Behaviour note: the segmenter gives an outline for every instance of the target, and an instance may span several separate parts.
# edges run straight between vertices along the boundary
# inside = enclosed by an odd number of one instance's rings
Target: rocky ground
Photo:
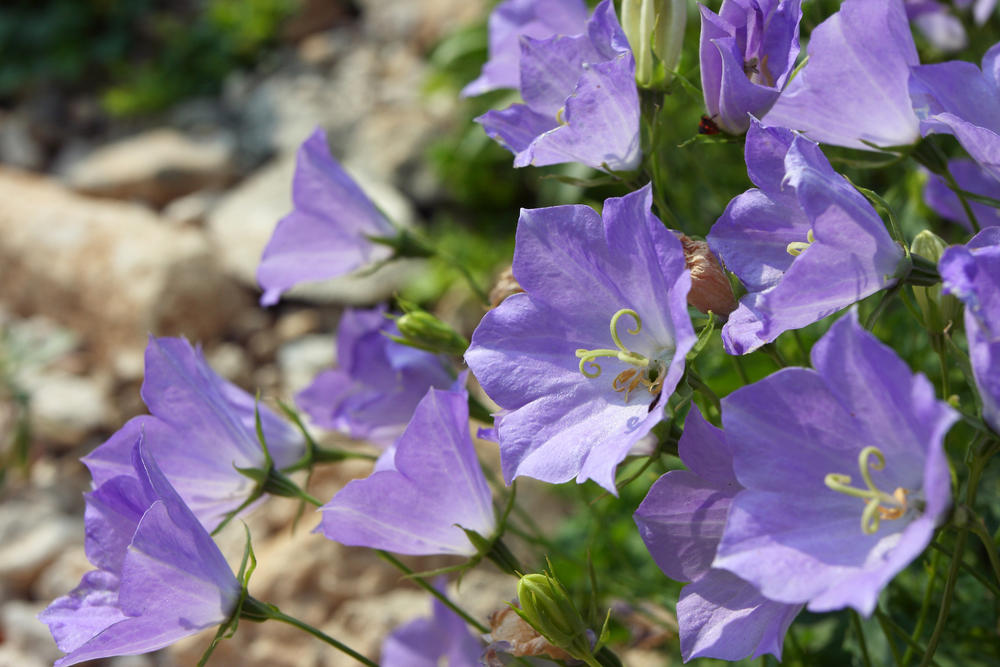
[[[356,0],[356,13],[307,2],[315,16],[298,17],[285,46],[252,71],[232,72],[219,98],[188,100],[156,120],[109,123],[97,120],[90,99],[67,100],[45,91],[0,118],[0,448],[9,469],[0,490],[0,667],[47,665],[60,655],[36,615],[54,598],[71,590],[89,566],[83,552],[83,500],[90,479],[78,460],[132,416],[145,411],[139,396],[146,334],[183,335],[202,343],[213,368],[239,385],[272,397],[289,397],[334,361],[333,333],[341,306],[376,303],[420,267],[401,263],[367,278],[340,280],[299,292],[276,310],[259,309],[253,272],[277,220],[291,209],[290,186],[297,146],[317,125],[326,128],[335,154],[383,209],[400,222],[413,222],[441,193],[423,161],[424,148],[454,122],[458,100],[423,92],[428,50],[445,33],[482,17],[484,0]],[[367,551],[344,547],[310,533],[316,519],[308,513],[292,530],[297,504],[281,498],[268,503],[248,520],[260,565],[251,585],[253,593],[375,657],[383,636],[402,621],[430,612],[430,599]],[[241,626],[236,638],[221,644],[211,664],[309,667],[351,663],[322,645],[273,624]],[[483,615],[513,596],[513,581],[482,568],[464,578],[458,597],[467,608]],[[194,665],[211,636],[200,635],[157,654],[108,660],[117,666]],[[318,473],[309,490],[327,499],[351,477],[367,475],[368,466],[354,463]],[[26,422],[32,427],[27,468],[10,467],[16,430]],[[221,537],[234,562],[242,550],[242,530],[230,528]],[[440,566],[444,561],[414,559],[417,570]]]

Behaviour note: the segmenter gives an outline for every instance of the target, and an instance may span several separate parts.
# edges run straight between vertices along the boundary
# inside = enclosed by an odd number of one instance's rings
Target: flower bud
[[[590,658],[593,654],[587,626],[569,596],[568,592],[556,578],[548,574],[529,574],[521,577],[517,590],[521,610],[517,613],[552,644],[565,650],[573,657],[584,660]]]
[[[684,251],[686,264],[691,276],[691,288],[688,295],[688,303],[700,311],[706,314],[710,311],[717,315],[725,317],[738,307],[729,280],[718,261],[709,249],[707,242],[694,240],[682,234],[680,238]]]
[[[680,57],[687,12],[687,0],[622,0],[622,25],[634,54],[636,63],[636,80],[640,87],[652,88],[669,82]]]
[[[915,299],[923,317],[923,323],[930,333],[941,333],[948,327],[951,322],[955,321],[960,313],[960,303],[957,298],[949,294],[941,295],[941,284],[926,287],[920,286],[912,286]],[[928,230],[924,230],[918,233],[911,244],[911,252],[932,262],[937,263],[947,246],[944,240]]]
[[[469,346],[468,341],[448,325],[429,313],[410,304],[400,303],[406,312],[402,315],[396,318],[396,325],[400,332],[401,336],[390,336],[394,341],[431,352],[461,356]]]

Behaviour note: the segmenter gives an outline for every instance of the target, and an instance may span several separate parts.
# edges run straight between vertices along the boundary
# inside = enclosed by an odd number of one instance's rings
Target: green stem
[[[876,307],[868,317],[865,323],[865,329],[871,331],[877,322],[882,313],[895,295],[902,289],[904,282],[901,280],[896,282],[893,286],[886,290]]]
[[[908,647],[908,652],[915,651],[923,655],[927,651],[908,635],[906,631],[896,623],[888,616],[876,609],[875,612],[890,630],[892,630]],[[930,663],[933,667],[938,667],[938,663],[932,659]]]
[[[954,595],[958,572],[964,553],[964,549],[972,518],[967,518],[964,524],[960,526],[953,557],[945,583],[939,615],[920,666],[925,667],[930,664],[942,637]],[[989,445],[980,453],[975,453],[970,466],[970,473],[966,493],[966,504],[969,508],[974,506],[978,486],[985,464],[992,452]],[[975,450],[977,444],[974,441],[972,449]]]
[[[950,391],[948,374],[949,368],[947,362],[946,346],[943,338],[944,334],[940,333],[936,333],[931,335],[932,346],[937,353],[939,360],[941,376],[942,396],[946,401],[950,395]]]
[[[721,402],[719,398],[714,392],[700,377],[692,368],[687,371],[688,377],[688,381],[692,388],[699,392],[709,400],[716,409],[721,413]]]
[[[998,583],[1000,583],[1000,559],[997,554],[997,547],[982,520],[979,516],[973,515],[970,520],[971,525],[970,529],[974,534],[980,538],[987,552],[988,558]]]
[[[968,532],[967,527],[962,527],[956,541],[956,547],[946,580],[939,615],[922,661],[919,667],[927,667],[931,662],[942,636],[945,624],[949,614],[959,567],[964,551],[965,542]]]
[[[946,168],[945,172],[942,174],[946,181],[950,189],[954,192],[959,199],[963,209],[972,226],[974,233],[980,233],[981,227],[963,191],[954,178],[949,169]]]
[[[850,613],[851,622],[854,630],[858,637],[859,645],[861,650],[863,663],[866,667],[872,667],[867,645],[860,619],[859,614],[851,608]]]
[[[769,343],[760,347],[761,351],[768,355],[776,364],[780,368],[785,368],[789,366],[789,364],[780,351],[774,343]]]
[[[913,656],[914,650],[914,646],[918,641],[923,632],[927,617],[933,592],[938,576],[938,568],[941,555],[941,551],[935,550],[931,557],[931,570],[925,590],[917,620],[915,627],[911,636],[913,642],[908,644],[907,648],[903,655],[902,662],[903,667],[908,665]],[[932,546],[936,546],[936,542],[932,542]]]
[[[964,562],[959,566],[963,573],[973,576],[976,579],[996,597],[1000,599],[1000,588],[988,578],[977,570]],[[932,542],[931,548],[942,554],[946,555],[950,560],[953,556],[953,554],[939,545]]]
[[[243,617],[256,622],[262,622],[268,620],[275,620],[295,627],[311,635],[353,658],[359,663],[372,667],[379,667],[377,664],[341,642],[318,629],[300,620],[285,614],[273,605],[260,602],[249,596],[244,602],[242,612]]]
[[[479,632],[485,634],[491,630],[472,617],[444,595],[444,594],[419,576],[414,576],[414,571],[396,558],[391,554],[383,550],[375,550],[380,557],[401,571],[411,580],[419,586],[434,596]]]
[[[737,372],[744,386],[750,384],[750,381],[745,369],[739,356],[737,355],[730,355],[730,357],[733,361],[736,367]]]
[[[875,612],[875,616],[878,622],[888,644],[892,655],[894,664],[898,667],[902,666],[902,660],[897,646],[891,635],[887,617],[876,607]]]

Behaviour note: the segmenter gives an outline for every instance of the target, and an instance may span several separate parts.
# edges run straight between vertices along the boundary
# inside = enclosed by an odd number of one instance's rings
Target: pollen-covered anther
[[[901,518],[905,514],[907,507],[907,502],[908,490],[902,487],[898,487],[893,493],[893,497],[898,504],[897,506],[886,507],[885,505],[880,504],[878,508],[879,517],[882,519],[889,519],[889,520]]]
[[[642,376],[638,369],[633,368],[622,371],[614,380],[612,386],[616,392],[624,392],[624,398],[627,404],[631,393],[641,384]]]
[[[898,486],[891,495],[878,489],[871,477],[871,470],[884,470],[885,460],[881,450],[873,446],[867,446],[860,451],[858,459],[859,470],[866,487],[865,489],[850,486],[851,477],[845,474],[833,473],[825,475],[824,484],[830,489],[865,501],[865,506],[861,518],[862,532],[869,535],[876,533],[882,519],[890,520],[902,518],[906,514],[908,490]],[[874,462],[869,460],[874,457]]]

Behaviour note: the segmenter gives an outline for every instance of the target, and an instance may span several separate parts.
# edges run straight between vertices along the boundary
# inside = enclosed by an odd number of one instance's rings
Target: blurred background
[[[516,100],[516,93],[500,91],[467,101],[457,95],[486,59],[486,18],[491,0],[5,0],[0,6],[0,667],[47,666],[61,654],[36,616],[51,600],[70,591],[90,567],[83,552],[83,498],[91,479],[79,459],[144,408],[139,394],[147,335],[184,335],[201,344],[215,371],[266,400],[289,399],[335,361],[334,332],[343,307],[374,304],[398,296],[424,306],[469,336],[484,311],[450,264],[420,260],[397,262],[377,272],[293,290],[275,309],[260,308],[254,270],[277,221],[291,210],[290,188],[298,146],[318,125],[326,129],[332,152],[390,218],[424,228],[486,288],[510,262],[518,208],[602,200],[627,191],[574,164],[514,171],[509,153],[488,139],[473,117]],[[344,547],[310,533],[316,520],[289,499],[272,499],[248,520],[260,566],[250,585],[252,593],[376,658],[383,636],[405,620],[430,613],[429,598],[368,551]],[[671,611],[680,585],[666,580],[649,557],[630,518],[649,485],[641,482],[610,499],[594,485],[523,486],[517,497],[551,538],[553,565],[574,593],[590,590],[583,553],[593,560],[609,603],[623,597],[640,603],[615,606],[614,637],[629,667],[680,663]],[[693,142],[702,110],[698,90],[679,86],[664,102],[662,173],[680,176],[670,194],[677,227],[703,236],[731,198],[748,187],[740,143]],[[350,665],[350,660],[290,628],[246,623],[214,653],[211,665],[307,666]],[[963,232],[934,220],[919,198],[925,175],[901,166],[872,172],[833,151],[835,166],[889,199],[909,234],[930,225],[949,239]],[[858,658],[847,637],[847,616],[801,616],[793,664],[847,665]],[[467,574],[455,596],[481,618],[514,596],[514,580],[486,566]],[[204,633],[156,654],[102,661],[117,667],[166,667],[195,665],[212,633]],[[698,370],[722,396],[742,383],[715,340]],[[317,471],[309,491],[326,501],[350,478],[368,474],[369,464],[346,463]],[[996,17],[982,30],[961,14],[970,35],[957,56],[977,61],[1000,32]],[[698,16],[692,1],[680,70],[697,83]],[[991,613],[980,589],[965,582],[955,625]],[[914,564],[892,602],[909,614],[919,606],[920,564]],[[837,8],[837,0],[805,1],[804,35]],[[936,357],[906,340],[895,341],[915,367],[934,375]],[[220,538],[232,563],[242,553],[242,529],[232,525]],[[882,338],[910,323],[901,307],[883,316]],[[775,370],[768,358],[747,359],[746,371],[754,381]],[[541,568],[545,551],[514,541],[515,552]],[[923,63],[951,58],[918,35]],[[418,572],[450,564],[450,560],[405,559]],[[480,443],[481,458],[496,467],[496,446]],[[807,345],[823,334],[828,322],[801,332]]]

